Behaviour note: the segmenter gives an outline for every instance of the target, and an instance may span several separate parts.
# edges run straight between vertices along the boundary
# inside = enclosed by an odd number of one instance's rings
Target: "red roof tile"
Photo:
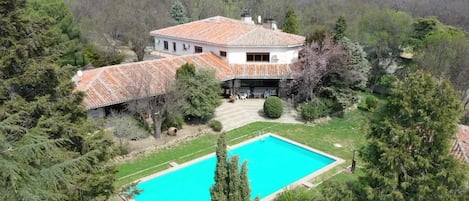
[[[158,36],[183,39],[207,43],[231,46],[254,46],[258,47],[267,46],[302,46],[305,40],[305,37],[287,33],[277,30],[266,29],[259,25],[249,24],[242,21],[219,16],[213,17],[179,25],[152,31],[149,33],[153,36]]]
[[[130,87],[147,75],[146,79],[148,83],[144,86],[150,86],[146,94],[150,94],[154,95],[164,92],[167,79],[174,79],[176,70],[185,63],[193,63],[198,67],[214,69],[218,78],[222,80],[226,80],[231,78],[231,70],[227,62],[221,59],[217,56],[211,53],[205,53],[193,55],[183,56],[147,61],[123,64],[105,67],[84,71],[80,78],[74,76],[74,80],[78,80],[75,91],[83,91],[86,95],[83,102],[87,109],[92,109],[120,103],[133,99],[136,93]]]
[[[463,125],[459,125],[459,131],[458,129],[457,139],[454,144],[452,148],[452,153],[458,157],[458,158],[467,163],[468,161],[469,163],[469,126]]]
[[[246,64],[234,64],[230,66],[227,62],[216,55],[212,53],[202,53],[200,54],[188,55],[154,60],[123,64],[99,68],[85,71],[78,81],[78,77],[73,77],[77,84],[75,91],[81,91],[85,92],[85,97],[83,103],[87,109],[92,109],[122,103],[135,98],[138,92],[131,86],[139,82],[144,82],[146,87],[146,95],[150,94],[155,95],[164,92],[166,86],[166,81],[174,79],[177,68],[186,63],[192,63],[199,68],[215,69],[216,77],[223,81],[233,79],[275,79],[290,78],[291,65],[285,64],[256,63]]]

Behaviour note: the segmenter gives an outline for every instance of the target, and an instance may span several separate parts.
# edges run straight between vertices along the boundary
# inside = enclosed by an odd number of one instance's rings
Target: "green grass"
[[[352,149],[357,149],[364,145],[366,141],[364,135],[367,127],[366,112],[356,110],[346,114],[343,118],[335,118],[326,123],[312,125],[290,124],[284,124],[265,122],[256,122],[228,132],[228,144],[231,145],[239,143],[262,133],[271,132],[333,155],[346,159],[346,163],[322,175],[320,179],[327,178],[344,167],[349,165],[352,155]],[[116,174],[117,180],[116,185],[120,186],[165,169],[169,168],[168,162],[174,161],[178,163],[182,163],[210,153],[214,152],[216,143],[217,135],[210,134],[178,145],[173,148],[161,151],[148,155],[140,157],[132,161],[118,165],[119,172]],[[340,144],[344,147],[338,148],[334,146],[335,142]]]

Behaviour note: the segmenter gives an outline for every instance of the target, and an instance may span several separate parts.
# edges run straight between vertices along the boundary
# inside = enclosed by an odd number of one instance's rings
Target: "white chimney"
[[[242,21],[249,24],[254,24],[254,21],[253,21],[249,11],[248,9],[244,9],[243,13],[241,15],[241,21]]]
[[[75,74],[72,78],[72,82],[73,80],[76,86],[77,85],[79,84],[81,80],[83,75],[83,71],[82,70],[78,70],[76,74],[76,76]]]
[[[272,18],[268,18],[265,20],[265,24],[264,22],[263,27],[269,29],[273,30],[277,30],[277,28],[276,21]]]

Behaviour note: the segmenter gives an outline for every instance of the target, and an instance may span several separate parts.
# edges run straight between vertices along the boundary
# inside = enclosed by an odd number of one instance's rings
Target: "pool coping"
[[[244,145],[260,139],[270,136],[280,139],[297,146],[307,150],[315,152],[335,160],[334,162],[302,178],[279,190],[272,193],[261,200],[262,201],[270,201],[274,199],[278,194],[288,189],[294,188],[303,184],[304,183],[309,181],[323,173],[328,171],[337,166],[345,162],[345,160],[341,158],[334,156],[313,148],[278,135],[270,132],[262,135],[260,135],[232,146],[227,145],[227,151],[231,150]],[[186,167],[211,157],[215,155],[215,152],[197,158],[167,169],[144,177],[137,180],[134,182],[144,182],[154,178]]]

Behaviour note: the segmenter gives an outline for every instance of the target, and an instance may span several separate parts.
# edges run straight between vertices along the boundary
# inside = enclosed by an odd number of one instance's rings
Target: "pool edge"
[[[227,149],[230,150],[250,143],[266,137],[271,136],[279,139],[302,148],[323,155],[336,161],[318,170],[313,173],[306,176],[292,183],[286,187],[272,193],[261,200],[262,201],[271,201],[280,193],[288,189],[291,189],[301,185],[305,182],[310,180],[320,175],[345,162],[345,160],[341,158],[331,155],[319,150],[312,148],[308,146],[269,132],[262,135],[257,136],[232,146],[227,145]],[[134,181],[135,182],[144,182],[154,178],[183,168],[211,157],[215,155],[215,151],[211,153],[197,158],[178,165],[150,175],[146,176]],[[135,198],[130,200],[135,201]]]
[[[345,162],[345,160],[341,158],[331,155],[319,150],[315,149],[303,144],[294,141],[272,133],[268,133],[261,136],[259,137],[264,137],[265,135],[269,135],[285,141],[292,144],[300,147],[304,149],[318,153],[334,160],[336,160],[334,162],[318,170],[313,173],[306,176],[292,183],[286,187],[274,192],[259,201],[271,201],[275,199],[279,193],[283,192],[283,191],[297,187],[302,185],[302,183],[307,182],[320,175],[328,171]]]

